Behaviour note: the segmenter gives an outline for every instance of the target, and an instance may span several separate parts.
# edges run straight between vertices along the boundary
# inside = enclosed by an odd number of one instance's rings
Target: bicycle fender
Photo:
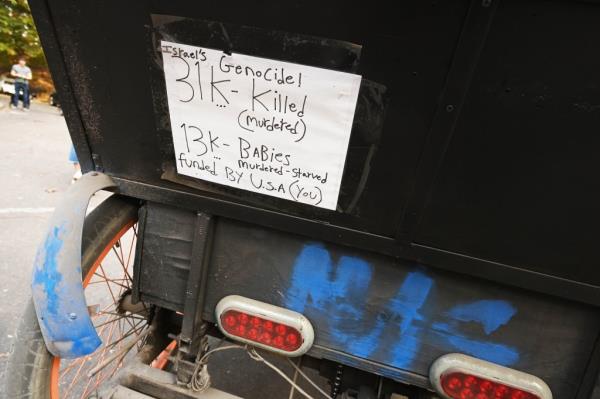
[[[44,241],[38,248],[33,269],[32,286],[33,300],[39,325],[47,348],[52,355],[64,358],[74,358],[88,355],[97,349],[102,343],[92,323],[86,303],[82,281],[82,239],[83,227],[89,200],[94,193],[102,189],[116,186],[109,176],[96,172],[89,172],[69,187],[62,202],[57,206],[50,220],[49,225]]]

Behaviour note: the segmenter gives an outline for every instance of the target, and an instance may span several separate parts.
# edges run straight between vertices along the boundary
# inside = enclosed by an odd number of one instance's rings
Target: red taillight
[[[457,399],[540,399],[538,396],[524,391],[520,389],[511,387],[500,383],[494,382],[484,378],[458,372],[453,372],[441,376],[442,387],[444,391],[450,398]]]
[[[454,353],[444,355],[437,359],[430,368],[430,380],[432,385],[439,394],[446,399],[552,399],[552,394],[546,383],[538,377],[463,354]]]
[[[232,295],[221,299],[215,309],[219,327],[224,334],[230,338],[289,356],[298,356],[307,352],[312,345],[314,338],[314,331],[310,322],[302,314],[283,308],[236,295]]]
[[[289,352],[297,351],[302,344],[302,337],[299,331],[292,327],[259,317],[234,310],[228,310],[221,315],[221,323],[225,331],[231,334],[241,338]]]

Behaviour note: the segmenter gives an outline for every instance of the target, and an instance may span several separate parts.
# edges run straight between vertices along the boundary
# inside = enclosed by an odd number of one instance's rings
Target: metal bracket
[[[196,360],[202,356],[208,345],[206,335],[207,325],[202,319],[202,313],[204,309],[209,262],[212,249],[212,245],[214,225],[214,220],[211,215],[199,212],[196,217],[192,251],[192,257],[186,292],[184,308],[184,316],[179,341],[179,353],[177,363],[177,375],[179,382],[188,383],[196,368]]]
[[[55,210],[51,218],[44,242],[38,249],[34,263],[32,283],[33,300],[40,328],[47,348],[53,355],[63,358],[74,358],[92,353],[101,343],[88,312],[82,283],[81,252],[83,226],[90,197],[99,190],[116,186],[111,178],[98,172],[92,172],[86,174],[68,189],[63,200]]]

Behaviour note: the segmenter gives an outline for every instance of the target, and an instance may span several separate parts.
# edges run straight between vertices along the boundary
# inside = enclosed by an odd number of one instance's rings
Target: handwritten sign
[[[177,169],[178,173],[207,181],[333,210],[336,208],[361,78],[357,75],[274,60],[233,53],[229,55],[222,51],[163,41],[161,46]]]

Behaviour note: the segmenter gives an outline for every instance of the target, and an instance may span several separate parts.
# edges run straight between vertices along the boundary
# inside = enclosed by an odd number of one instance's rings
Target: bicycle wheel
[[[46,350],[37,321],[32,302],[27,308],[17,332],[14,347],[7,369],[7,383],[8,397],[14,398],[21,397],[40,399],[86,398],[93,393],[115,373],[144,342],[139,339],[147,328],[148,309],[143,308],[134,312],[124,310],[123,301],[128,299],[132,284],[132,268],[136,239],[137,204],[118,196],[111,196],[86,217],[82,240],[82,275],[89,312],[103,343],[94,353],[78,359],[64,360],[54,357]],[[116,359],[88,378],[89,373],[112,358]]]

